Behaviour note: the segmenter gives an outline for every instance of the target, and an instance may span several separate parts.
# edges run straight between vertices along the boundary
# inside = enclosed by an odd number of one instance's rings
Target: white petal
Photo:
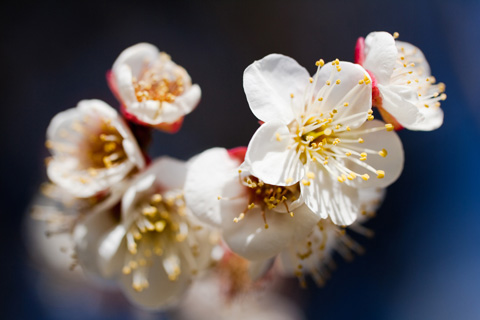
[[[315,177],[308,186],[301,184],[301,191],[305,200],[306,205],[317,215],[322,218],[330,217],[335,224],[340,225],[349,225],[354,222],[357,217],[359,210],[358,192],[357,189],[350,187],[345,184],[332,179],[331,175],[319,166],[319,170],[315,173]]]
[[[119,67],[123,65],[127,65],[131,68],[133,76],[137,77],[142,71],[145,67],[156,60],[159,54],[158,49],[154,46],[150,44],[146,43],[139,43],[124,50],[119,56],[114,63],[112,69],[115,74]]]
[[[415,69],[417,72],[421,70],[423,72],[419,72],[419,75],[422,76],[427,77],[431,75],[430,67],[422,51],[417,47],[407,42],[400,41],[396,40],[395,43],[397,48],[399,52],[403,52],[408,53],[408,61],[414,61],[415,65]]]
[[[117,111],[109,105],[101,100],[92,99],[90,100],[83,100],[78,103],[77,108],[80,112],[85,115],[92,114],[96,115],[98,118],[99,114],[102,118],[113,119],[117,119],[118,115]]]
[[[165,122],[167,123],[171,123],[176,121],[185,115],[185,114],[182,108],[178,105],[177,101],[170,103],[166,102],[162,102],[160,106],[160,110],[161,110],[156,116],[149,119],[149,123],[150,122],[154,124],[157,124]]]
[[[116,221],[110,211],[106,210],[106,211],[88,215],[82,220],[78,222],[74,229],[73,236],[77,258],[79,263],[84,271],[88,274],[95,277],[102,277],[104,276],[99,264],[99,251],[98,249],[105,234],[116,225]]]
[[[244,71],[243,82],[244,88],[248,102],[252,111],[257,118],[265,122],[275,119],[281,120],[286,124],[290,123],[295,117],[295,110],[292,109],[292,99],[290,95],[294,95],[293,101],[298,105],[302,105],[304,97],[304,92],[309,80],[309,73],[292,58],[278,54],[271,54],[252,64]]]
[[[154,161],[150,166],[149,170],[155,174],[157,178],[157,182],[160,187],[166,190],[183,189],[186,177],[187,171],[187,163],[181,160],[176,159],[166,156],[164,156]]]
[[[269,228],[265,228],[263,219],[260,208],[256,207],[246,212],[245,218],[237,223],[232,221],[224,228],[223,238],[232,251],[250,260],[262,260],[272,257],[280,252],[288,246],[291,242],[308,235],[319,218],[314,214],[305,206],[301,206],[295,210],[294,218],[285,213],[280,213],[269,210],[265,212],[266,218]]]
[[[367,173],[371,177],[367,182],[358,177],[353,181],[355,185],[362,188],[367,187],[371,188],[376,187],[383,188],[393,183],[400,175],[403,169],[404,157],[403,147],[400,139],[394,131],[387,131],[383,130],[367,134],[361,134],[364,141],[360,146],[363,148],[378,151],[385,149],[387,152],[387,156],[383,157],[377,154],[368,154],[367,160],[363,161],[377,170],[383,170],[385,174],[384,178],[378,179],[374,173],[351,161],[347,166],[352,170],[361,174]],[[367,121],[359,130],[385,126],[383,122],[378,120]]]
[[[299,181],[303,175],[303,165],[298,156],[295,148],[287,149],[293,142],[288,127],[278,120],[264,123],[256,132],[249,143],[246,155],[245,160],[250,169],[252,174],[262,180],[266,183],[280,186],[291,185]],[[280,142],[276,139],[280,136]]]
[[[423,121],[423,117],[416,105],[418,98],[417,92],[408,86],[394,85],[384,86],[378,83],[378,87],[382,101],[382,108],[390,114],[404,127]]]
[[[238,172],[239,161],[230,157],[226,149],[220,148],[213,148],[202,153],[191,162],[189,168],[184,189],[187,206],[192,210],[193,214],[205,223],[220,227],[226,216],[232,215],[224,212],[232,212],[235,217],[245,209],[248,198],[245,192],[245,187],[240,184]],[[245,197],[236,198],[243,195],[244,193]],[[217,199],[220,195],[222,199]]]
[[[372,84],[359,84],[359,80],[364,80],[365,76],[370,79],[366,70],[359,65],[341,61],[338,66],[342,70],[337,72],[337,66],[330,63],[325,64],[319,71],[313,99],[313,103],[309,110],[314,112],[327,114],[335,108],[338,112],[334,117],[344,125],[348,125],[353,128],[362,124],[368,116],[367,112],[371,109],[372,103]],[[359,116],[350,119],[346,122],[341,120],[356,114]],[[328,80],[331,85],[326,85]],[[336,84],[337,80],[339,80],[340,84]],[[317,100],[322,97],[322,101]]]
[[[200,87],[196,84],[193,84],[185,93],[181,95],[176,98],[175,102],[183,113],[185,115],[189,113],[197,106],[200,101],[201,95],[201,91]]]
[[[137,168],[142,169],[145,167],[145,160],[141,151],[133,135],[129,136],[123,140],[122,145],[126,154],[131,162],[134,163]]]
[[[425,131],[431,131],[439,128],[443,124],[444,114],[443,110],[439,107],[431,106],[430,108],[420,107],[419,110],[423,117],[423,121],[422,119],[415,123],[410,125],[404,125],[404,127],[410,130]]]
[[[358,189],[359,193],[359,197],[361,205],[360,204],[361,210],[368,212],[375,212],[381,205],[386,194],[386,188],[362,188]],[[361,223],[369,218],[369,216],[361,214],[355,222],[355,224]]]
[[[127,161],[109,169],[98,169],[96,177],[91,177],[87,170],[77,170],[78,162],[74,159],[62,159],[60,160],[54,159],[48,164],[47,171],[49,179],[66,190],[73,195],[80,198],[85,198],[93,196],[99,192],[107,190],[111,186],[122,181],[126,174],[132,170],[134,166],[133,163]]]
[[[273,258],[269,258],[271,259],[267,259],[258,261],[251,261],[248,267],[248,273],[251,280],[255,282],[256,281],[263,277],[273,266],[275,259]]]
[[[376,79],[379,84],[388,84],[390,80],[396,61],[398,53],[393,36],[386,32],[372,32],[365,38],[365,59],[363,67],[373,73]]]
[[[138,102],[133,85],[133,76],[131,68],[127,65],[123,64],[117,68],[113,78],[115,80],[117,89],[123,104],[128,108],[126,109],[130,111],[130,110],[134,104]]]
[[[149,287],[140,292],[135,291],[132,286],[134,272],[128,275],[123,275],[122,273],[121,280],[122,288],[128,299],[135,304],[142,308],[152,310],[158,310],[169,306],[177,301],[189,285],[190,275],[187,271],[182,270],[182,272],[175,281],[170,281],[165,271],[162,262],[162,257],[154,256],[152,265],[146,270],[147,274],[146,276],[149,283]]]
[[[73,121],[80,116],[79,110],[75,108],[71,108],[61,112],[55,115],[52,119],[47,129],[47,140],[56,140],[59,136],[59,132],[64,129],[70,129],[69,127],[72,122]],[[55,148],[53,151],[55,154]]]
[[[99,257],[98,264],[99,262],[99,268],[103,276],[103,277],[110,278],[119,274],[121,270],[124,259],[126,244],[124,240],[125,233],[126,231],[123,225],[117,225],[108,232],[106,233],[104,237],[100,240],[98,249]]]

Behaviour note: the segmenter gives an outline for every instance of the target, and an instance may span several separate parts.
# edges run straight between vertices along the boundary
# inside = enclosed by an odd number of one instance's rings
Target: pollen
[[[364,143],[364,139],[362,138],[358,138],[358,143]]]
[[[310,186],[311,183],[309,183],[311,182],[305,179],[304,179],[301,181],[303,185],[308,186]]]
[[[376,171],[377,175],[377,179],[378,178],[380,179],[385,177],[385,172],[382,170],[378,170]]]
[[[364,181],[365,181],[369,180],[370,176],[368,174],[364,174],[361,176]]]
[[[315,65],[316,63],[316,67],[317,66],[321,67],[325,65],[323,64],[325,64],[323,59],[319,59],[321,60],[316,61]]]
[[[394,130],[394,126],[391,124],[385,124],[385,127],[387,131],[392,131]]]
[[[382,149],[382,150],[378,152],[379,155],[385,158],[388,154],[386,149]]]
[[[344,107],[348,107],[349,105],[348,101],[347,103],[346,101],[344,104]]]

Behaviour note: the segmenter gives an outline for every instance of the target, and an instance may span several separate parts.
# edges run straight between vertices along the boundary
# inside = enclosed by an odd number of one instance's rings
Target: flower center
[[[52,149],[62,154],[68,154],[80,160],[79,165],[79,170],[87,170],[91,176],[97,175],[97,169],[107,169],[120,164],[126,160],[127,156],[122,144],[123,138],[110,119],[103,119],[92,121],[87,117],[79,121],[73,122],[69,130],[65,129],[61,129],[59,136],[63,141],[54,141],[48,140],[46,143],[47,148]]]
[[[166,102],[170,103],[175,101],[176,97],[181,95],[184,91],[184,84],[183,79],[180,75],[173,79],[169,79],[165,76],[151,72],[147,72],[140,81],[133,79],[133,84],[137,100],[140,102],[148,100],[156,100],[162,102]]]
[[[385,149],[379,150],[368,149],[361,146],[365,141],[362,136],[377,131],[385,130],[390,131],[394,129],[391,124],[387,124],[383,127],[378,127],[366,129],[351,129],[347,124],[353,118],[358,118],[357,114],[345,117],[339,116],[338,109],[334,108],[327,114],[307,112],[300,116],[298,120],[295,120],[289,125],[290,133],[287,138],[292,138],[292,144],[287,148],[295,150],[300,160],[305,166],[314,163],[321,165],[332,175],[337,176],[337,181],[342,182],[349,180],[353,180],[359,175],[364,181],[370,178],[369,173],[361,174],[352,170],[346,166],[345,160],[351,161],[363,167],[381,178],[385,177],[385,172],[374,168],[366,163],[368,154],[377,154],[383,157],[387,157],[387,152]],[[314,171],[309,171],[301,182],[306,186],[310,185],[310,181],[316,177]],[[373,111],[370,110],[367,117],[368,120],[374,120]],[[277,140],[281,141],[284,137],[277,133]],[[342,108],[349,105],[346,101]],[[290,183],[289,178],[285,183]]]
[[[136,210],[132,212],[133,221],[126,235],[128,252],[126,262],[122,270],[124,274],[133,274],[133,281],[132,285],[135,290],[141,291],[147,288],[149,284],[147,278],[148,270],[153,262],[153,256],[161,257],[162,265],[170,280],[175,281],[182,272],[180,260],[180,254],[189,262],[192,274],[196,272],[195,258],[198,254],[199,247],[192,232],[202,227],[192,225],[186,217],[186,206],[182,192],[164,194],[156,193],[138,204]]]
[[[110,168],[121,163],[127,159],[127,157],[122,144],[123,138],[115,127],[111,123],[110,121],[102,120],[100,128],[100,135],[91,135],[87,143],[87,162],[90,169],[97,169]]]
[[[288,186],[278,186],[266,184],[256,177],[250,175],[244,178],[239,177],[240,183],[248,188],[249,201],[247,206],[244,211],[238,217],[234,218],[234,222],[238,222],[243,219],[248,211],[256,207],[260,207],[262,216],[265,224],[265,229],[268,229],[269,226],[267,222],[265,214],[266,210],[272,210],[278,206],[283,205],[288,213],[293,217],[294,213],[289,208],[287,203],[288,201],[292,202],[297,199],[296,194],[299,194],[298,185]]]

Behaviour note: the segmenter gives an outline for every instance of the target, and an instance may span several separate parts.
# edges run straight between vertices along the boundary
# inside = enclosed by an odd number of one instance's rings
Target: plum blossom
[[[385,195],[385,189],[381,188],[375,189],[368,188],[359,190],[361,202],[359,214],[359,218],[352,224],[346,228],[335,225],[329,218],[320,220],[315,226],[310,234],[305,238],[292,244],[278,256],[280,274],[291,276],[296,276],[299,280],[302,286],[306,285],[305,275],[311,275],[316,283],[320,286],[324,285],[325,280],[329,278],[331,270],[336,266],[332,255],[336,252],[345,259],[349,261],[354,258],[352,253],[362,254],[365,249],[346,233],[346,229],[370,238],[373,236],[373,231],[364,227],[362,224],[375,215],[375,212],[380,205]]]
[[[109,279],[116,279],[129,299],[136,304],[148,309],[158,309],[174,304],[187,288],[195,275],[208,268],[212,262],[211,255],[214,245],[218,238],[210,229],[200,224],[191,213],[184,200],[183,188],[187,166],[186,163],[163,156],[135,178],[121,199],[121,203],[94,215],[89,215],[75,227],[74,236],[79,263],[88,273]]]
[[[195,157],[190,166],[185,185],[185,199],[192,212],[202,221],[222,230],[223,239],[232,251],[250,260],[260,261],[273,257],[287,247],[291,242],[304,238],[308,234],[319,219],[308,207],[304,205],[299,190],[298,184],[289,186],[277,186],[267,184],[245,171],[239,172],[239,167],[242,162],[245,152],[230,152],[222,148],[212,148]]]
[[[371,109],[372,84],[369,75],[361,66],[336,60],[325,65],[322,59],[317,62],[318,70],[313,78],[294,59],[278,54],[271,54],[247,67],[244,73],[244,89],[252,112],[263,122],[250,141],[242,168],[267,184],[286,187],[299,184],[301,195],[309,209],[323,219],[329,217],[336,225],[349,225],[357,218],[360,202],[358,196],[358,187],[386,187],[397,179],[403,168],[403,150],[400,139],[393,130],[393,126],[374,119]]]
[[[129,128],[115,110],[101,100],[82,100],[76,107],[59,113],[52,119],[48,128],[46,146],[51,150],[52,156],[47,163],[47,174],[51,181],[75,197],[87,198],[106,191],[111,187],[125,179],[134,169],[142,169],[145,165],[145,161],[136,141]]]
[[[112,90],[122,104],[122,111],[128,119],[143,125],[152,126],[168,132],[175,132],[180,129],[184,116],[192,111],[198,105],[201,95],[200,87],[196,84],[192,84],[191,78],[184,68],[176,64],[171,60],[170,56],[163,52],[159,52],[158,48],[148,43],[139,43],[124,50],[114,62],[111,73],[107,74],[108,81]]]
[[[435,79],[431,74],[430,67],[421,50],[409,43],[396,40],[398,33],[393,36],[386,32],[372,32],[365,39],[360,37],[357,43],[355,60],[369,72],[374,84],[373,91],[373,103],[380,111],[383,117],[394,124],[396,129],[406,128],[412,130],[430,131],[439,128],[443,122],[443,112],[440,106],[440,101],[445,100],[447,96],[443,93],[446,86],[442,83],[436,83]]]
[[[233,301],[225,300],[222,289],[224,278],[214,275],[210,276],[195,282],[180,304],[178,310],[178,319],[185,320],[195,319],[196,320],[226,319],[233,320],[253,319],[266,320],[281,320],[306,319],[297,305],[290,300],[275,292],[275,287],[266,288],[260,292],[252,291],[242,295]]]

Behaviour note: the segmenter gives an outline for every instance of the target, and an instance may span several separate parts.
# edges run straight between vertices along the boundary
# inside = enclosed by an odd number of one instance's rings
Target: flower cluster
[[[63,204],[54,216],[44,208],[35,215],[51,222],[63,221],[57,231],[70,234],[73,240],[76,263],[92,277],[115,281],[133,303],[148,309],[159,309],[177,303],[195,280],[217,274],[228,297],[256,287],[254,283],[278,274],[296,276],[304,286],[308,274],[321,286],[330,273],[334,251],[349,260],[354,252],[360,253],[364,250],[351,236],[352,231],[368,237],[374,233],[362,225],[374,215],[385,195],[385,188],[397,180],[403,169],[404,151],[396,130],[403,128],[414,130],[434,130],[443,123],[440,101],[446,98],[443,84],[437,84],[421,51],[410,44],[397,41],[398,34],[374,32],[356,42],[355,63],[336,60],[326,63],[321,59],[315,62],[316,72],[312,75],[292,58],[279,54],[271,54],[247,67],[243,76],[244,89],[251,111],[262,123],[246,146],[229,150],[218,147],[207,150],[185,162],[164,156],[150,161],[145,145],[145,138],[132,129],[140,126],[174,133],[180,129],[185,116],[199,104],[201,91],[184,69],[151,44],[137,44],[122,52],[107,75],[109,85],[120,104],[121,114],[100,100],[83,100],[76,107],[60,113],[53,118],[47,131],[47,145],[53,156],[46,162],[49,181],[46,194]],[[384,121],[377,120],[373,107],[377,108]]]

